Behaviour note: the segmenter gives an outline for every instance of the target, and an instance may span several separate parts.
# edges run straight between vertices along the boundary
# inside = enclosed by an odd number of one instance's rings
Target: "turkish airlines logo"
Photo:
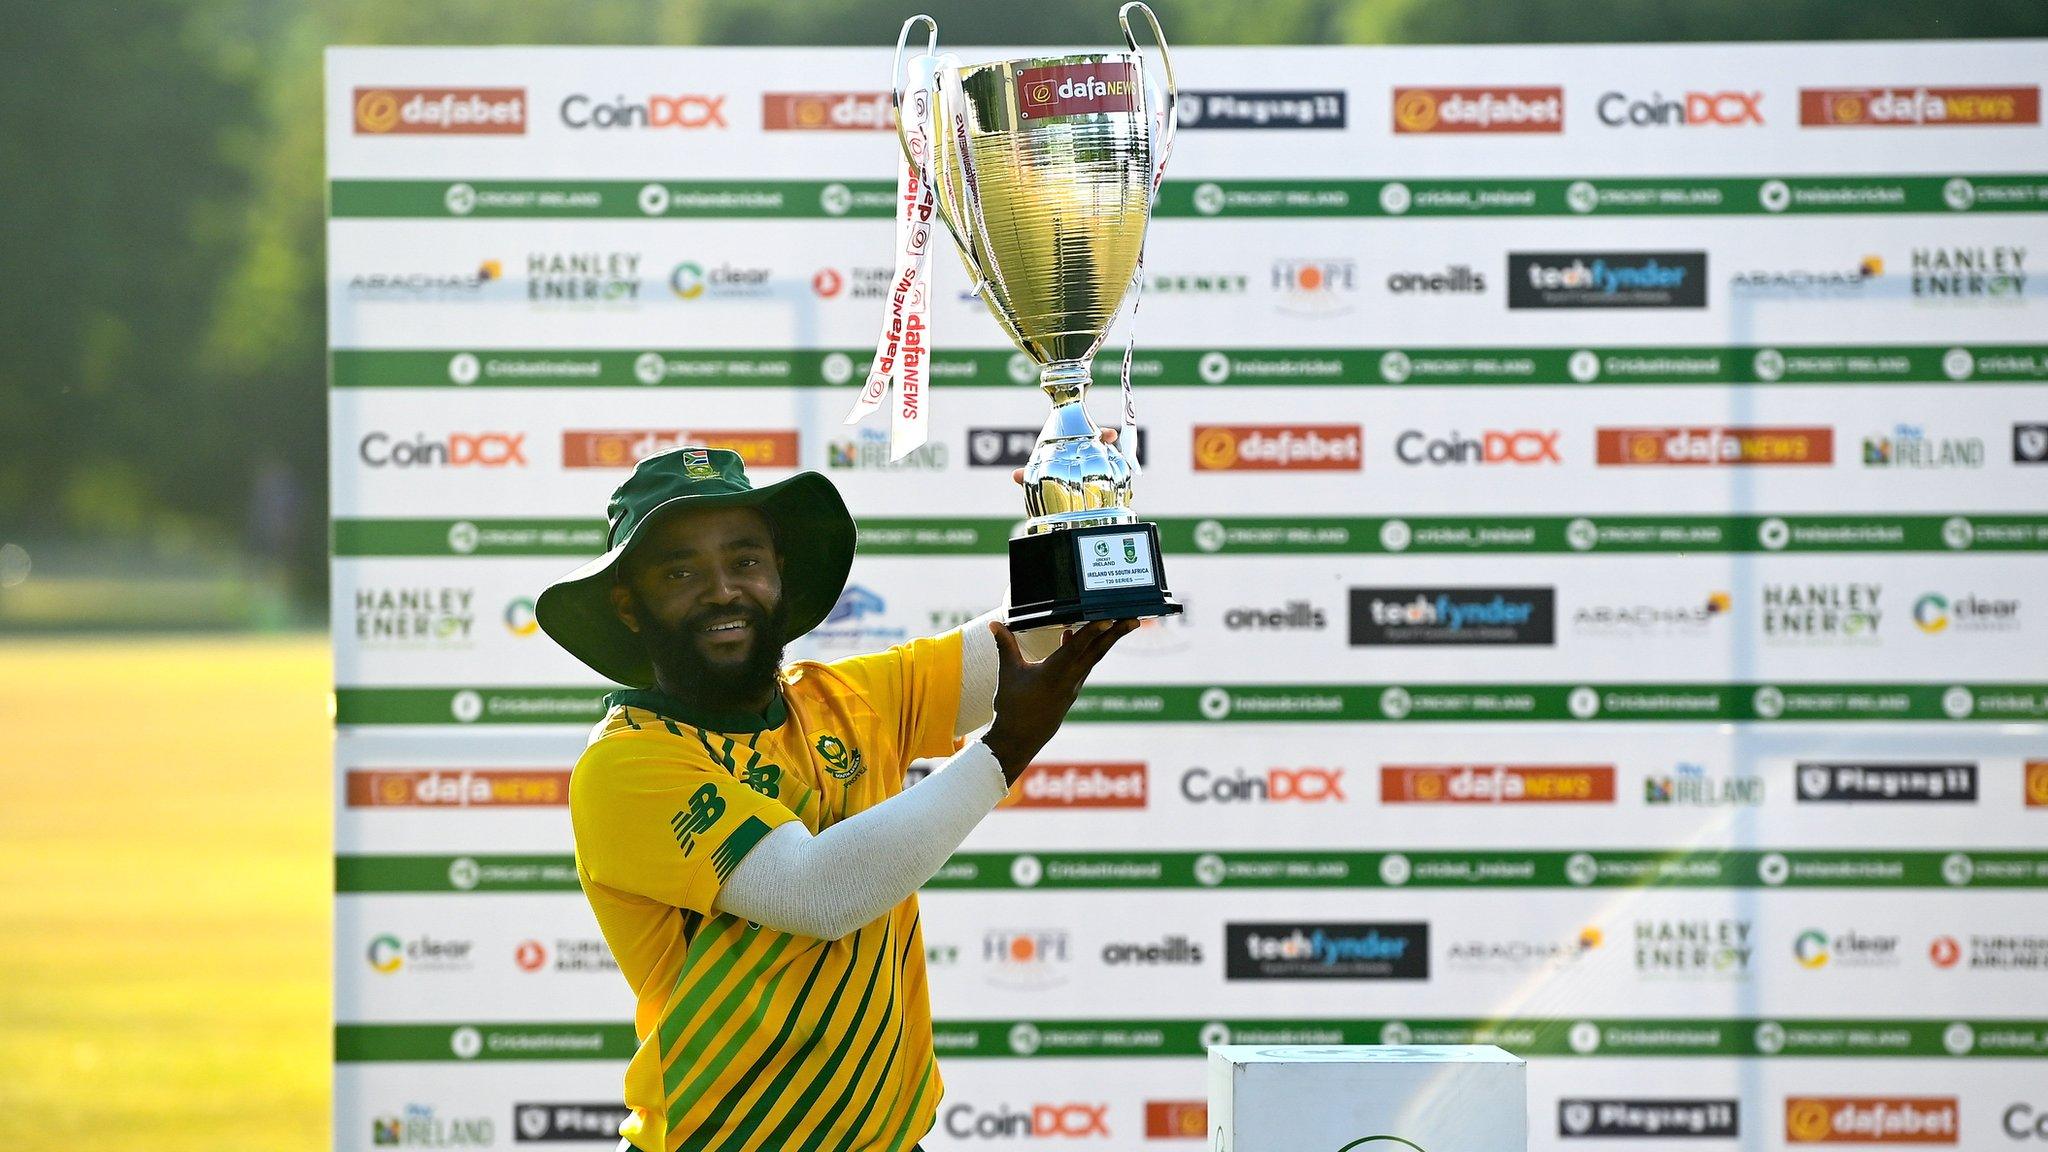
[[[1289,768],[1269,768],[1257,774],[1239,769],[1227,774],[1196,766],[1183,774],[1179,785],[1183,797],[1191,803],[1319,803],[1344,801],[1343,780],[1344,769],[1317,767]]]
[[[1561,87],[1421,87],[1393,89],[1393,129],[1396,134],[1454,133],[1560,133],[1563,129],[1563,96]]]
[[[1080,114],[1130,112],[1136,109],[1138,83],[1135,67],[1127,63],[1097,63],[1054,66],[1021,70],[1016,76],[1015,87],[1019,117],[1024,120],[1036,120]]]
[[[2011,87],[1863,88],[1800,89],[1800,122],[1803,127],[1917,127],[2031,125],[2040,123],[2040,91],[2038,86]]]
[[[887,92],[842,92],[786,93],[770,92],[763,95],[762,128],[767,131],[892,131],[895,124],[891,95]]]
[[[1110,1132],[1107,1117],[1109,1105],[1084,1103],[1034,1104],[1023,1107],[1000,1105],[989,1111],[964,1102],[945,1109],[942,1123],[948,1135],[958,1138],[1006,1139],[1025,1138],[1109,1138]]]
[[[1146,764],[1140,762],[1124,763],[1035,763],[1028,767],[998,807],[1043,809],[1100,808],[1143,809],[1147,804]]]
[[[404,769],[348,770],[345,779],[345,802],[348,807],[559,807],[567,805],[569,771],[463,768],[459,769]]]
[[[1599,428],[1596,433],[1596,463],[1604,466],[1823,465],[1833,463],[1833,429],[1825,427],[1694,427]]]
[[[525,433],[490,432],[474,434],[452,433],[441,439],[417,433],[411,440],[403,440],[381,431],[367,434],[359,444],[359,458],[371,468],[471,467],[494,468],[527,466],[524,450]]]
[[[1362,428],[1358,425],[1236,425],[1232,426],[1196,425],[1193,430],[1193,466],[1196,471],[1259,470],[1321,471],[1359,471],[1362,467]]]
[[[564,125],[572,130],[595,129],[599,130],[664,128],[685,130],[722,129],[728,127],[724,112],[727,96],[702,94],[651,95],[641,102],[630,102],[620,95],[603,104],[590,96],[578,93],[565,98],[560,107],[560,116]]]
[[[1608,765],[1527,766],[1523,765],[1388,765],[1381,768],[1381,801],[1388,804],[1411,803],[1482,804],[1535,803],[1613,803],[1615,796],[1615,767]]]
[[[354,89],[354,133],[380,135],[479,135],[524,134],[526,130],[526,90],[522,88],[359,88]]]
[[[1882,1144],[1958,1144],[1958,1102],[1956,1097],[1877,1098],[1873,1097],[1792,1097],[1786,1099],[1786,1139],[1789,1144],[1841,1143]]]
[[[1765,123],[1760,108],[1762,92],[1688,92],[1677,98],[1668,98],[1654,91],[1648,98],[1637,98],[1623,92],[1613,91],[1602,95],[1596,105],[1596,113],[1601,122],[1610,127],[1649,127],[1760,126]]]
[[[563,468],[630,468],[649,455],[682,445],[696,445],[733,451],[750,467],[793,468],[798,466],[798,432],[786,430],[631,429],[627,430],[566,430],[563,434]]]

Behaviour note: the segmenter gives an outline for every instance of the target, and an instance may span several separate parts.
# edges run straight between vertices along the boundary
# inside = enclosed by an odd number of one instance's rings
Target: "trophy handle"
[[[1153,159],[1153,194],[1157,193],[1174,141],[1177,123],[1177,88],[1168,44],[1157,18],[1150,8],[1140,0],[1131,0],[1120,8],[1118,19],[1130,51],[1140,59],[1140,67],[1143,72],[1143,51],[1139,46],[1130,19],[1133,9],[1141,14],[1152,32],[1165,75],[1164,89],[1165,101],[1160,140],[1155,141],[1157,155]]]
[[[928,28],[925,56],[936,55],[937,28],[935,20],[929,15],[920,13],[906,20],[899,31],[892,68],[892,108],[895,113],[895,125],[900,147],[907,162],[914,168],[927,161],[913,155],[909,140],[902,119],[902,103],[907,81],[903,68],[904,54],[912,27],[922,21]]]
[[[978,219],[978,206],[972,202],[971,158],[962,158],[964,178],[957,189],[944,177],[951,164],[942,157],[954,144],[947,107],[945,77],[957,74],[957,60],[936,56],[938,32],[935,19],[927,14],[918,14],[905,21],[899,32],[892,72],[892,105],[896,114],[896,131],[902,152],[911,167],[932,183],[937,210],[969,272],[975,277],[974,290],[978,295],[993,285],[974,244],[968,221]],[[938,62],[937,73],[924,76],[932,117],[930,156],[920,157],[914,154],[902,117],[902,103],[908,80],[903,69],[903,55],[913,27],[921,22],[928,28],[925,56]]]

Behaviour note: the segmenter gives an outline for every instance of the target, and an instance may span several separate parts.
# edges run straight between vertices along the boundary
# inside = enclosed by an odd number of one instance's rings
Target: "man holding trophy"
[[[1055,408],[1022,477],[1030,519],[1011,547],[1011,606],[941,635],[833,663],[782,663],[783,646],[821,623],[843,591],[855,549],[854,522],[830,480],[812,471],[754,489],[734,452],[686,445],[643,459],[609,501],[607,552],[550,586],[537,601],[538,622],[564,649],[627,689],[613,693],[571,780],[578,876],[613,954],[636,994],[638,1049],[627,1067],[621,1152],[778,1152],[788,1148],[904,1152],[932,1128],[943,1089],[934,1057],[916,890],[929,880],[1055,733],[1091,670],[1140,617],[1174,613],[1152,526],[1132,517],[1128,353],[1123,437],[1098,433],[1081,405],[1094,352],[1134,278],[1172,115],[1172,86],[1148,87],[1128,17],[1151,12],[1135,2],[1122,10],[1129,52],[1000,62],[968,68],[928,52],[911,61],[911,90],[897,93],[905,155],[898,269],[886,331],[855,418],[889,401],[899,456],[923,441],[929,217],[936,206],[1002,326],[1038,364]],[[903,786],[911,759],[951,756],[913,790]]]

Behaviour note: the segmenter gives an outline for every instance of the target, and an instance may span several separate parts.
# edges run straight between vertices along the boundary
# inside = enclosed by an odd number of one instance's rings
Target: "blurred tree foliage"
[[[317,604],[325,584],[325,352],[321,50],[328,44],[890,44],[903,16],[921,8],[937,16],[949,45],[1103,43],[1115,37],[1114,0],[552,0],[52,0],[9,4],[0,34],[0,68],[11,94],[0,106],[0,281],[0,537],[120,541],[165,552],[257,550],[285,563],[306,599]],[[2048,36],[2048,0],[1472,0],[1154,0],[1176,43],[1428,43]],[[289,509],[296,533],[277,530],[278,508]]]

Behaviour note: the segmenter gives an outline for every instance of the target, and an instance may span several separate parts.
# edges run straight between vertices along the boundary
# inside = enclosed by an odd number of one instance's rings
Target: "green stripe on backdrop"
[[[1556,1018],[1507,1020],[1470,1018],[1280,1019],[959,1020],[934,1022],[935,1047],[948,1058],[1199,1057],[1212,1044],[1498,1044],[1526,1057],[2011,1058],[2040,1059],[2048,1054],[2048,1020],[1971,1018],[1905,1019],[1888,1017],[1798,1018],[1752,1016],[1691,1018]],[[632,1027],[602,1023],[344,1024],[335,1026],[335,1058],[341,1063],[531,1059],[624,1061],[632,1054]]]
[[[2048,345],[1848,345],[1429,348],[1150,348],[1133,357],[1132,378],[1147,387],[1335,386],[1340,387],[1654,385],[1990,384],[2048,382]],[[655,349],[549,350],[480,348],[433,350],[334,349],[330,354],[330,383],[337,388],[782,387],[855,389],[866,377],[871,349]],[[930,373],[936,386],[1031,387],[1037,370],[1011,349],[954,349],[933,353]],[[1094,365],[1098,382],[1115,383],[1121,360],[1103,356]]]
[[[2048,850],[1883,849],[1783,849],[1664,851],[1649,849],[1528,850],[1503,849],[1212,851],[1170,850],[998,852],[957,852],[925,887],[938,890],[1293,888],[1370,889],[1620,888],[1673,887],[1712,889],[1810,888],[1934,889],[2048,889]],[[571,857],[345,855],[336,858],[337,893],[577,893]],[[486,882],[454,883],[450,876],[492,875]],[[553,870],[532,868],[532,862],[550,860]]]
[[[1717,684],[1371,684],[1107,686],[1085,689],[1069,715],[1070,721],[1131,723],[1591,721],[1730,722],[1861,721],[2037,722],[2048,719],[2048,684],[1751,683]],[[602,687],[466,688],[434,687],[348,687],[336,689],[336,722],[361,725],[590,724],[602,714]]]
[[[1770,177],[1308,179],[1172,180],[1162,186],[1155,214],[1168,218],[1281,217],[1295,218],[1873,214],[1906,213],[1957,214],[2048,211],[2048,174],[1847,175]],[[433,219],[566,218],[884,219],[893,213],[895,190],[893,181],[722,180],[399,180],[337,179],[328,184],[331,218],[429,218]]]
[[[1296,516],[1156,516],[1167,553],[1254,555],[1312,554],[1359,555],[1410,553],[1578,554],[1801,553],[1842,552],[1881,553],[2048,550],[2048,514],[1868,514],[1813,515],[1627,515],[1318,517]],[[605,550],[605,522],[598,520],[479,518],[338,518],[332,522],[332,547],[336,557],[590,557]],[[866,518],[860,520],[858,547],[863,555],[1004,555],[1019,520],[1007,518]]]

